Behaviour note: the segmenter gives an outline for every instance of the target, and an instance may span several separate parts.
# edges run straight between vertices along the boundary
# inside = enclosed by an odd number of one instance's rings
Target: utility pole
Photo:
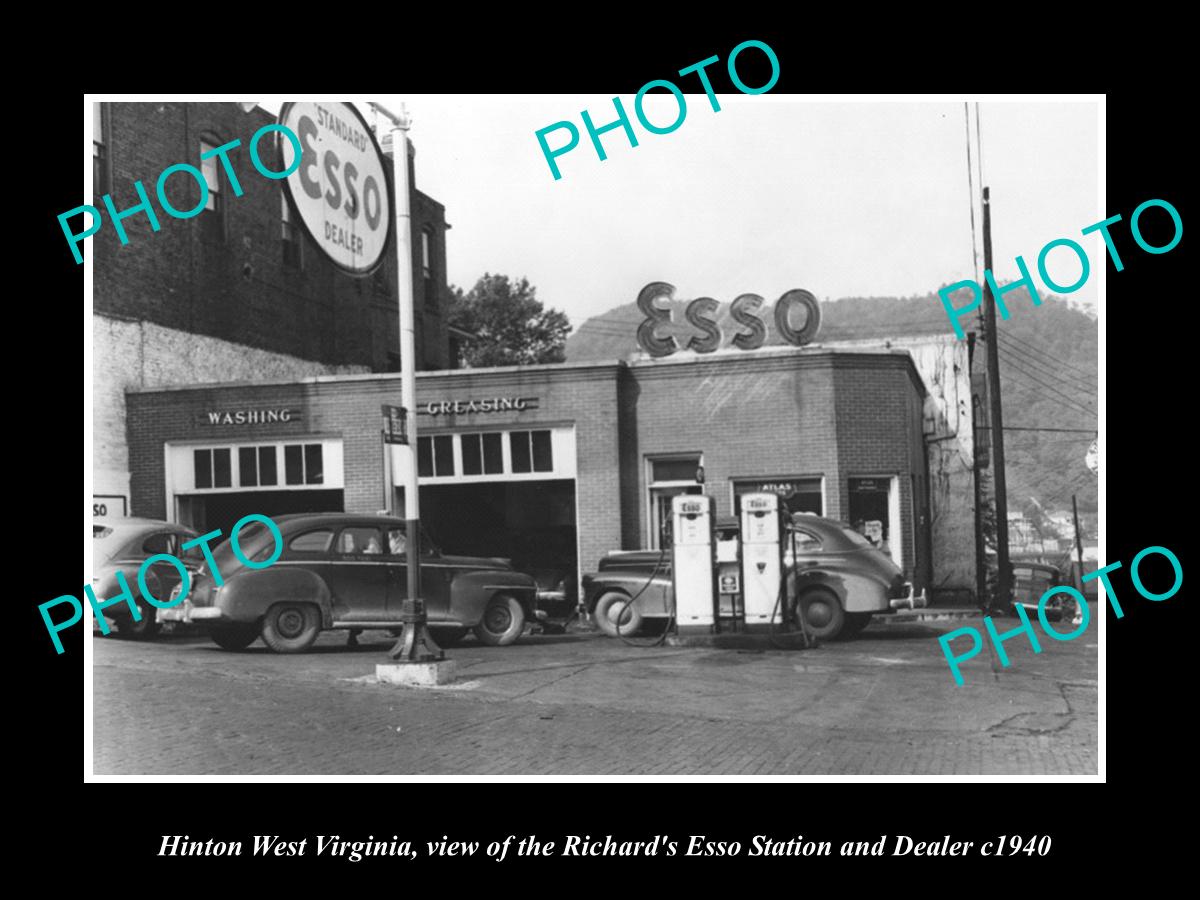
[[[373,108],[392,122],[390,134],[392,152],[399,311],[402,401],[405,407],[407,443],[402,445],[408,463],[404,468],[404,493],[405,499],[407,595],[401,608],[402,634],[388,654],[398,662],[424,663],[444,659],[444,653],[428,632],[426,607],[420,595],[421,531],[420,527],[417,452],[417,422],[415,388],[415,354],[410,197],[407,141],[409,119],[403,105],[398,116],[376,103]]]
[[[1078,567],[1075,580],[1077,589],[1082,593],[1083,583],[1082,585],[1083,553],[1078,514],[1076,495],[1072,494],[1072,503],[1075,539]]]
[[[994,483],[997,523],[997,555],[998,573],[997,596],[1000,611],[1008,612],[1011,606],[1011,570],[1009,554],[1004,438],[995,304],[987,274],[992,271],[992,254],[990,216],[990,188],[985,186],[982,190],[982,225],[985,277],[983,286],[985,325],[987,348],[987,373],[991,426],[992,456],[995,470]]]
[[[973,397],[972,410],[972,422],[974,439],[973,456],[973,478],[975,521],[975,553],[977,600],[980,608],[986,611],[987,604],[985,599],[987,591],[986,550],[983,529],[983,511],[986,500],[982,487],[982,472],[985,467],[979,457],[981,444],[977,423],[979,419],[977,397]],[[975,336],[973,332],[968,335],[973,346]]]

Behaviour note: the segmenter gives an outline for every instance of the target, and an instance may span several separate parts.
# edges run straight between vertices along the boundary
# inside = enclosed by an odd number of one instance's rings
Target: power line
[[[1044,371],[1052,377],[1063,380],[1064,383],[1082,385],[1088,392],[1097,390],[1095,380],[1089,381],[1085,376],[1073,374],[1055,369],[1052,363],[1046,361],[1044,355],[1038,355],[1032,351],[1023,350],[1019,346],[1005,341],[1002,349],[1011,354],[1015,354],[1026,361],[1031,365]]]
[[[1019,356],[1009,348],[1001,347],[1001,351],[1012,365],[1025,374],[1029,376],[1043,386],[1062,394],[1059,385],[1053,383],[1049,384],[1042,380],[1048,378],[1053,379],[1057,376],[1053,373],[1048,373],[1037,368],[1035,364],[1030,362]],[[1062,387],[1080,390],[1084,395],[1085,400],[1095,388],[1089,388],[1082,391],[1077,385],[1064,383]],[[1075,402],[1079,402],[1079,398],[1068,398]]]
[[[1008,332],[1001,332],[1001,336],[1006,340],[1033,353],[1038,353],[1042,351],[1031,343],[1015,336]],[[1079,368],[1069,363],[1063,362],[1059,360],[1060,365],[1079,374],[1094,379],[1097,375],[1096,371],[1090,372]]]
[[[1008,365],[1043,390],[1049,393],[1061,401],[1069,408],[1090,417],[1096,417],[1096,410],[1080,405],[1078,401],[1041,380],[1036,376],[1023,369],[1010,359]],[[1023,385],[1029,388],[1030,385]]]
[[[1024,357],[1020,356],[1010,348],[1002,346],[1001,350],[1002,358],[1030,368],[1040,377],[1048,379],[1058,387],[1079,392],[1085,399],[1098,396],[1098,388],[1094,385],[1089,385],[1063,379],[1060,375]]]
[[[1040,394],[1047,394],[1063,402],[1068,408],[1086,415],[1090,418],[1095,418],[1098,414],[1095,408],[1080,400],[1075,398],[1043,380],[1039,374],[1024,369],[1010,358],[1004,358],[1013,378],[1014,387]]]
[[[969,202],[973,257],[975,281],[979,282],[978,258],[974,209],[974,198],[973,177],[971,161],[970,134],[970,122],[969,103],[964,102],[965,127],[969,192],[968,196]]]
[[[1014,426],[1005,426],[1004,431],[1041,432],[1061,432],[1095,434],[1097,433],[1095,428],[1086,429],[1050,427]],[[990,430],[990,426],[976,426],[976,430]]]
[[[983,157],[982,150],[980,120],[980,106],[977,100],[976,105],[976,139],[979,163],[980,179],[981,185],[984,184]]]
[[[1072,391],[1077,391],[1085,398],[1091,399],[1098,398],[1099,389],[1097,384],[1086,382],[1076,376],[1068,376],[1064,373],[1058,372],[1046,364],[1038,361],[1007,345],[1000,345],[1000,350],[1004,358],[1014,361],[1032,370],[1041,377],[1049,380],[1058,387]]]

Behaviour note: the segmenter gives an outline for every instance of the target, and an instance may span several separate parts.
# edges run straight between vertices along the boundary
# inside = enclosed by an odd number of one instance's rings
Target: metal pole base
[[[444,659],[444,652],[433,639],[424,622],[417,621],[411,622],[406,621],[399,639],[389,652],[390,658],[400,662],[430,662]]]

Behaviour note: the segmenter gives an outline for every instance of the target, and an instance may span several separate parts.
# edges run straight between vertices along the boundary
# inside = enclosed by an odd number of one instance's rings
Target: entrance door
[[[863,534],[878,548],[889,554],[899,567],[904,568],[902,553],[902,526],[899,515],[899,504],[898,479],[894,476],[852,477],[848,479],[849,495],[849,516],[852,526]]]
[[[664,546],[664,535],[669,534],[672,521],[671,503],[674,496],[703,493],[703,486],[695,481],[703,458],[698,453],[647,458],[648,504],[648,526],[647,545],[654,550]]]

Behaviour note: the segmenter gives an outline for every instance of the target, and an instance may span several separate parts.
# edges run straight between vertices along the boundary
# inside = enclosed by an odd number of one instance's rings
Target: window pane
[[[277,484],[277,472],[276,447],[258,447],[259,484],[264,486]]]
[[[502,446],[502,435],[497,433],[483,435],[484,470],[486,474],[503,474]]]
[[[240,486],[257,486],[258,482],[257,471],[257,452],[255,447],[241,447],[238,451],[239,458]]]
[[[208,198],[205,206],[205,210],[215,210],[217,206],[217,200],[220,190],[220,184],[218,168],[219,161],[216,155],[201,160],[201,170],[209,190]],[[214,145],[204,142],[200,142],[201,155],[215,149]]]
[[[405,553],[407,544],[405,531],[400,528],[390,528],[388,531],[388,553],[395,555],[401,555]]]
[[[478,475],[483,473],[482,462],[481,435],[463,435],[461,439],[462,445],[463,475]]]
[[[422,231],[422,254],[424,273],[424,277],[430,277],[432,268],[431,235],[429,231]]]
[[[436,476],[454,476],[453,450],[452,437],[447,435],[433,437]]]
[[[212,473],[211,450],[194,450],[195,488],[208,488],[212,487]]]
[[[551,432],[544,430],[532,432],[533,458],[534,471],[545,472],[553,470],[553,465],[551,447]]]
[[[322,445],[318,444],[305,445],[304,451],[305,467],[305,484],[323,484],[323,460]]]
[[[290,550],[304,552],[324,552],[328,549],[333,534],[331,530],[319,530],[304,533],[293,538],[289,545]]]
[[[170,534],[166,533],[158,533],[148,537],[143,544],[143,550],[147,555],[170,553],[173,547]]]
[[[366,554],[381,554],[383,545],[380,539],[380,533],[378,529],[373,527],[351,527],[343,530],[336,544],[336,552],[343,555]]]
[[[514,473],[524,473],[532,471],[529,440],[529,431],[510,432],[510,444],[512,460],[512,469]]]
[[[285,479],[287,484],[303,484],[302,456],[302,447],[298,445],[286,445],[284,449],[285,457]]]
[[[432,445],[430,437],[419,437],[417,450],[418,462],[418,475],[421,477],[429,477],[433,475]]]
[[[652,480],[656,482],[667,481],[695,481],[696,471],[699,465],[699,457],[690,457],[681,459],[665,460],[657,460],[652,462]]]
[[[103,143],[103,127],[102,129],[103,120],[102,105],[99,103],[93,103],[93,139],[94,145]]]
[[[231,450],[227,448],[213,449],[213,458],[214,470],[213,487],[231,487]]]

